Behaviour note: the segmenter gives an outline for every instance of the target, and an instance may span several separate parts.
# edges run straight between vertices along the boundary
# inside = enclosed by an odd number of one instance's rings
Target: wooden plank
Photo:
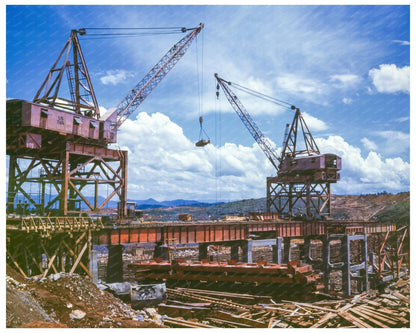
[[[329,313],[327,313],[313,325],[309,328],[318,328],[325,324],[330,320],[336,317],[337,315],[338,314],[327,312]]]
[[[363,312],[353,308],[349,310],[349,311],[373,323],[379,327],[384,328],[388,328],[390,327],[386,325],[369,315]]]
[[[234,322],[241,324],[247,325],[247,327],[258,328],[265,328],[268,326],[263,322],[252,319],[237,316],[226,312],[220,311],[215,311],[214,314],[215,317],[221,319]]]
[[[345,311],[354,306],[356,306],[356,304],[354,303],[349,303],[345,305],[342,307],[343,308],[337,310],[338,312],[342,312]]]
[[[347,312],[340,312],[337,314],[357,327],[360,328],[373,328],[373,327],[356,317],[351,314]]]
[[[283,316],[286,318],[291,317],[298,318],[296,317],[311,316],[319,316],[327,314],[329,312],[325,312],[323,311],[321,312],[316,312],[310,313],[312,312],[306,313],[297,313],[286,315]]]
[[[364,302],[372,306],[376,307],[380,307],[382,306],[381,303],[373,301],[374,300],[363,299]]]
[[[405,302],[408,304],[410,304],[410,299],[407,297],[403,295],[397,291],[394,291],[392,294],[392,295]]]
[[[388,294],[382,294],[381,293],[380,298],[383,298],[395,301],[397,302],[399,299],[396,297],[392,295]]]
[[[267,310],[275,312],[283,311],[281,312],[287,312],[291,314],[294,313],[294,310],[290,310],[282,308],[275,307],[265,306],[264,308]]]
[[[176,326],[184,327],[189,328],[215,328],[215,326],[199,323],[192,322],[166,316],[164,320],[164,323],[168,324],[172,324]]]
[[[206,318],[206,319],[211,321],[230,326],[234,328],[253,328],[253,326],[248,325],[241,323],[230,321],[224,319],[209,317]]]
[[[293,304],[300,307],[306,307],[323,311],[333,312],[335,313],[339,311],[330,308],[322,307],[310,304],[304,303],[295,302],[287,301],[282,301],[284,302]]]
[[[384,308],[376,310],[374,310],[366,306],[362,305],[362,307],[364,306],[366,310],[371,311],[377,311],[378,316],[379,315],[389,319],[389,320],[393,320],[402,323],[406,324],[410,321],[403,317],[402,313],[400,313],[396,311],[392,311],[388,309]],[[378,311],[382,311],[382,313],[378,312]]]
[[[394,326],[394,325],[398,325],[397,324],[400,320],[393,318],[395,317],[390,317],[386,316],[383,314],[373,310],[366,308],[368,307],[361,306],[357,309],[360,311],[364,313],[372,316],[379,320]]]

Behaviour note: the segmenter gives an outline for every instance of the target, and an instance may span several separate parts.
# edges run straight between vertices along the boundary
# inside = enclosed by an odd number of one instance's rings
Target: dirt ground
[[[54,328],[60,328],[65,327],[74,328],[157,328],[163,327],[159,318],[150,317],[155,311],[133,310],[129,305],[124,303],[107,291],[101,290],[88,278],[75,274],[61,273],[51,275],[45,278],[33,278],[25,279],[11,267],[7,266],[6,271],[6,327],[11,328],[21,327]]]

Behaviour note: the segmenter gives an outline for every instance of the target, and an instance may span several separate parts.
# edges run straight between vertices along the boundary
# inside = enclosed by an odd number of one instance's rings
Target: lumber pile
[[[390,286],[383,294],[377,295],[365,293],[351,297],[344,297],[337,295],[319,294],[320,299],[325,295],[327,299],[322,299],[309,303],[285,300],[273,301],[272,297],[182,288],[168,289],[168,303],[159,305],[159,313],[166,316],[165,325],[173,327],[212,327],[235,328],[397,328],[410,327],[410,282],[401,280]]]

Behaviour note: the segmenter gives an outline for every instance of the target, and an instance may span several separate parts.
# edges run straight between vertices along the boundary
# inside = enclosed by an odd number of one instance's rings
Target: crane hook
[[[202,136],[203,132],[206,136],[207,135],[205,131],[202,126],[203,121],[203,117],[201,116],[199,117],[200,127],[200,140],[194,144],[198,147],[203,147],[208,144],[210,143],[210,139],[204,140]]]

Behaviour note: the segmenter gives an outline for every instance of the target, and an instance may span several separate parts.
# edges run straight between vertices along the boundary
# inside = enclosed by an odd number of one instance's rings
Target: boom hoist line
[[[257,125],[242,103],[230,88],[231,82],[225,80],[219,77],[217,73],[214,75],[218,83],[217,88],[217,98],[219,94],[219,85],[223,90],[226,97],[237,114],[246,127],[265,154],[276,169],[279,170],[279,166],[281,162],[281,158],[280,158],[270,142]]]
[[[191,32],[172,47],[159,61],[145,76],[126,96],[119,104],[114,112],[111,112],[110,116],[115,113],[117,114],[117,128],[119,128],[123,123],[137,108],[153,90],[184,55],[190,46],[192,42],[205,25],[201,23],[195,28],[193,28]]]

